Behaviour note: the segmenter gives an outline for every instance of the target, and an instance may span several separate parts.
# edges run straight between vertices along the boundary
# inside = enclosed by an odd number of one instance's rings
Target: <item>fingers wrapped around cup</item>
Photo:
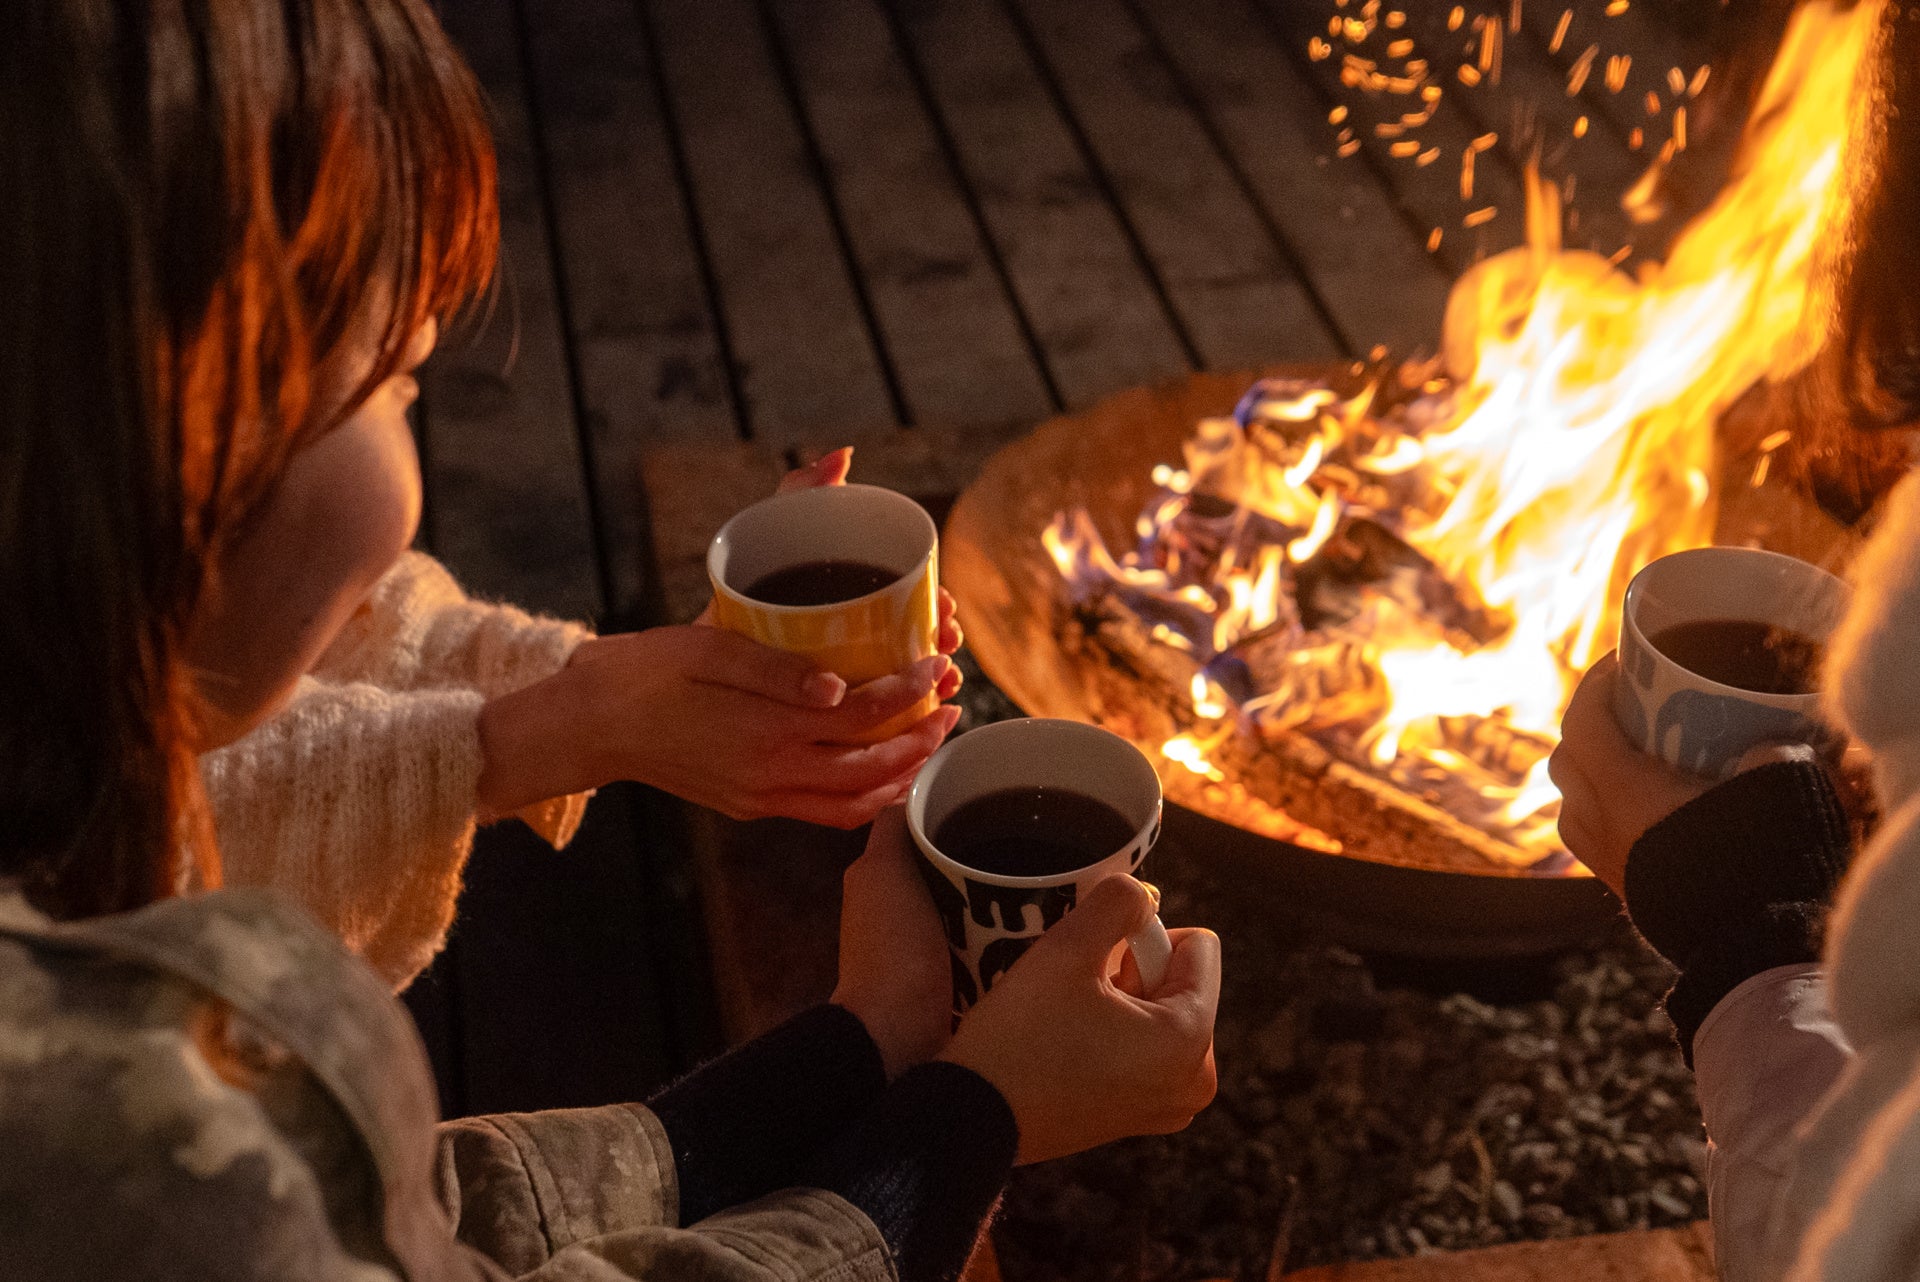
[[[939,653],[942,628],[937,563],[938,530],[925,510],[902,494],[866,485],[826,485],[781,493],[741,511],[722,528],[709,547],[708,570],[714,591],[713,620],[717,625],[774,648],[801,655],[855,688],[901,672]],[[940,703],[939,683],[888,719],[857,729],[852,741],[875,742],[890,738],[925,718]]]

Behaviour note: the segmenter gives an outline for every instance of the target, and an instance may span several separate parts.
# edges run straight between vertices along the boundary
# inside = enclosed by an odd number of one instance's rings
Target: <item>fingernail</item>
[[[953,731],[961,717],[963,711],[957,707],[948,707],[941,710],[947,719],[942,733],[943,738]]]
[[[803,698],[814,706],[829,708],[838,706],[846,694],[847,684],[842,678],[832,672],[815,672],[804,680],[802,687]]]
[[[1162,893],[1155,884],[1141,880],[1141,883],[1145,888],[1151,897],[1156,913],[1160,907],[1162,900]]]
[[[914,666],[913,675],[917,683],[922,683],[930,686],[936,683],[952,665],[948,656],[937,654],[918,661]]]

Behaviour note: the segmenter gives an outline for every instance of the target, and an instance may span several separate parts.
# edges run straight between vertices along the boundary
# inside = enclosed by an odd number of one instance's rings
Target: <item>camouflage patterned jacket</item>
[[[894,1264],[874,1224],[840,1197],[817,1190],[787,1190],[680,1228],[673,1156],[658,1119],[638,1105],[468,1119],[437,1126],[433,1089],[414,1027],[377,977],[292,904],[265,892],[231,891],[166,902],[123,916],[56,925],[0,885],[0,1279],[16,1282],[146,1279],[372,1282],[526,1278],[555,1282],[684,1277],[721,1282],[893,1282]]]

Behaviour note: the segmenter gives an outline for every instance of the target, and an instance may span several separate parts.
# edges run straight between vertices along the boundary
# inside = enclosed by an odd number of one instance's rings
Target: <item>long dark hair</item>
[[[195,697],[181,658],[182,634],[207,584],[211,554],[271,489],[290,450],[343,416],[398,366],[407,336],[428,317],[453,309],[489,278],[497,243],[493,155],[477,88],[421,0],[41,0],[9,14],[0,48],[0,872],[57,917],[129,909],[173,892],[191,853],[214,883],[218,865],[197,782]],[[314,391],[345,335],[377,334],[379,359],[344,401]]]
[[[1832,338],[1821,371],[1821,384],[1829,402],[1853,425],[1866,428],[1909,426],[1920,422],[1920,11],[1904,0],[1886,4],[1871,83],[1862,108],[1861,171],[1864,177],[1845,227],[1846,243],[1833,293]]]

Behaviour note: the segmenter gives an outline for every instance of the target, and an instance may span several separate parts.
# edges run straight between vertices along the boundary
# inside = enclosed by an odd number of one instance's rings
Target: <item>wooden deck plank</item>
[[[1526,1242],[1455,1253],[1433,1253],[1411,1258],[1327,1266],[1287,1274],[1287,1282],[1714,1282],[1717,1276],[1712,1263],[1712,1233],[1704,1221],[1686,1228],[1642,1230],[1541,1242]]]
[[[752,437],[787,444],[821,437],[846,441],[893,428],[898,419],[875,343],[844,259],[807,146],[776,72],[752,0],[639,0],[646,4],[664,67],[693,190],[693,202],[708,248],[740,374],[745,416]]]
[[[564,3],[523,3],[523,26],[566,308],[564,319],[580,382],[578,390],[612,595],[608,612],[622,620],[636,618],[648,593],[643,505],[634,462],[643,443],[658,440],[731,440],[740,431],[722,337],[715,322],[699,249],[693,236],[650,51],[632,0],[568,0]]]
[[[981,426],[1031,423],[1055,408],[1036,355],[963,198],[875,0],[768,0],[784,54],[789,59],[906,402],[909,421]]]
[[[1333,54],[1317,59],[1308,55],[1311,40],[1329,41],[1329,19],[1338,12],[1330,4],[1297,0],[1249,0],[1272,28],[1285,50],[1320,92],[1325,110],[1344,107],[1349,114],[1338,127],[1359,146],[1352,159],[1369,165],[1423,225],[1441,233],[1436,255],[1455,276],[1478,258],[1518,244],[1523,238],[1523,198],[1518,174],[1501,156],[1489,164],[1476,161],[1470,198],[1462,196],[1460,158],[1484,130],[1467,114],[1445,85],[1433,116],[1416,130],[1400,133],[1404,116],[1424,108],[1419,96],[1364,91],[1341,84],[1342,59],[1352,48],[1342,37],[1332,36]],[[1416,132],[1421,149],[1439,149],[1439,159],[1421,167],[1418,154],[1394,156],[1394,145],[1411,141]],[[1403,69],[1403,60],[1387,58],[1383,49],[1369,56],[1396,74]],[[1469,227],[1468,216],[1489,209],[1497,211],[1489,221]]]
[[[427,542],[472,591],[569,617],[596,618],[604,603],[562,308],[514,0],[472,0],[446,9],[444,21],[489,94],[499,158],[505,281],[497,311],[475,342],[453,334],[423,373],[424,436],[430,498]],[[616,789],[596,800],[572,848],[557,855],[517,822],[494,825],[478,834],[455,938],[433,971],[447,1001],[424,992],[416,1004],[454,1071],[440,1082],[448,1109],[490,1111],[638,1098],[681,1069],[657,960],[638,939],[645,918],[632,907],[646,897],[633,817]]]
[[[1449,277],[1399,210],[1367,167],[1334,157],[1333,131],[1312,88],[1302,80],[1269,29],[1240,4],[1190,4],[1182,0],[1130,0],[1134,8],[1231,151],[1269,217],[1285,228],[1319,296],[1324,299],[1350,352],[1362,355],[1381,342],[1403,355],[1437,348]]]
[[[586,482],[575,424],[574,406],[513,17],[508,0],[475,0],[447,9],[445,24],[484,85],[492,107],[499,164],[503,254],[500,298],[476,337],[454,331],[422,372],[429,454],[425,462],[434,496],[430,532],[434,549],[470,591],[571,618],[595,617],[603,604]]]
[[[648,901],[659,895],[636,850],[636,826],[628,787],[605,789],[592,801],[580,831],[566,850],[556,852],[519,822],[502,823],[482,831],[468,870],[453,956],[463,999],[459,1023],[467,1107],[475,1114],[598,1105],[644,1098],[685,1068],[667,1012],[666,984],[655,961]]]
[[[1172,83],[1167,70],[1118,0],[1006,0],[1039,57],[1044,59],[1122,206],[1140,236],[1207,367],[1234,368],[1277,359],[1318,359],[1342,354],[1325,312],[1298,272],[1292,247],[1269,233]]]
[[[1115,212],[1101,193],[996,0],[887,0],[909,71],[926,86],[940,127],[952,141],[967,184],[979,205],[1066,405],[1085,405],[1122,387],[1187,372],[1194,362]]]

